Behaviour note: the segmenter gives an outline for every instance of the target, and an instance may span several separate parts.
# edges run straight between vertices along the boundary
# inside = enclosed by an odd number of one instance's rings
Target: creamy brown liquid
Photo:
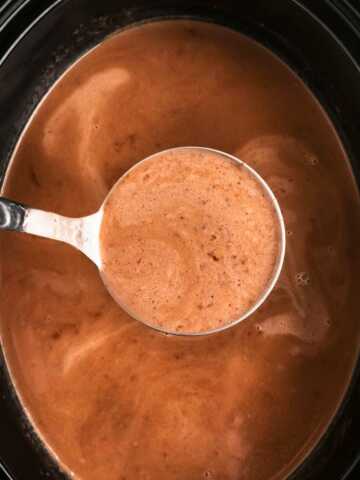
[[[315,444],[333,416],[348,384],[359,344],[359,234],[358,201],[345,155],[330,122],[302,82],[272,54],[247,38],[220,27],[190,22],[176,21],[145,25],[114,36],[82,59],[59,82],[37,111],[20,143],[4,191],[21,202],[75,217],[96,211],[117,179],[134,163],[164,148],[186,145],[202,145],[233,153],[259,170],[280,200],[288,231],[286,260],[280,281],[264,306],[254,316],[224,333],[195,339],[163,336],[125,315],[107,292],[95,266],[84,256],[67,245],[14,233],[2,234],[1,338],[18,392],[41,436],[75,477],[88,480],[200,480],[283,480]]]
[[[105,203],[100,238],[103,277],[114,298],[133,316],[152,326],[168,332],[196,333],[216,330],[238,320],[257,303],[264,294],[273,278],[280,252],[280,225],[272,200],[262,184],[248,168],[216,152],[192,148],[168,150],[142,162],[117,183]]]

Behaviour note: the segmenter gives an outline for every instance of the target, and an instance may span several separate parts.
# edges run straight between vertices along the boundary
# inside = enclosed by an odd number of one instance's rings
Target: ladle
[[[144,162],[171,151],[175,153],[180,149],[197,149],[217,154],[229,161],[245,167],[261,186],[271,201],[276,214],[280,236],[278,255],[273,274],[265,289],[254,305],[249,308],[241,317],[232,322],[213,330],[203,331],[196,333],[172,332],[152,327],[165,333],[184,335],[202,335],[222,331],[240,322],[257,310],[260,305],[264,302],[272,290],[278,278],[282,268],[285,251],[285,230],[283,217],[278,203],[275,196],[266,182],[253,168],[232,155],[213,149],[201,147],[179,147],[162,151],[144,159],[127,171],[116,183],[108,194],[99,210],[91,215],[79,218],[72,218],[49,212],[29,207],[4,197],[0,197],[0,230],[11,230],[53,239],[67,243],[78,249],[94,262],[101,272],[102,266],[100,243],[100,233],[103,214],[103,208],[118,184],[132,171],[138,168]],[[150,326],[145,319],[135,318]]]

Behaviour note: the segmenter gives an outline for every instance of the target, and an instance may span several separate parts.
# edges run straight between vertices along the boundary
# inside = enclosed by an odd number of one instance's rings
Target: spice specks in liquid
[[[105,282],[117,301],[137,318],[157,328],[172,332],[200,333],[219,329],[237,320],[258,302],[272,280],[280,249],[280,227],[274,205],[264,187],[247,168],[217,153],[193,148],[166,151],[143,162],[117,183],[105,205],[101,231],[102,273]]]
[[[348,384],[358,347],[359,275],[359,226],[357,197],[341,144],[329,120],[301,81],[273,55],[247,37],[218,26],[187,21],[164,21],[122,31],[91,51],[63,76],[39,108],[21,139],[3,193],[24,203],[75,217],[95,212],[119,177],[138,161],[161,150],[175,146],[198,145],[230,152],[256,169],[270,185],[281,205],[288,232],[286,258],[281,278],[266,303],[252,317],[226,332],[202,338],[166,337],[130,318],[110,297],[94,265],[79,252],[63,244],[6,232],[1,248],[2,285],[1,316],[1,338],[15,385],[41,436],[76,478],[90,480],[192,480],[206,478],[217,480],[283,480],[312,448],[334,415]],[[217,262],[208,257],[207,263],[214,267]]]

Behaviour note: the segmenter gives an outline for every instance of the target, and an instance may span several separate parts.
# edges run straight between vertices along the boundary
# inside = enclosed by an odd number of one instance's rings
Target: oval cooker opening
[[[352,64],[346,64],[347,59],[345,55],[337,57],[337,54],[341,54],[340,46],[338,51],[333,44],[331,47],[331,61],[321,63],[319,60],[316,65],[317,70],[313,69],[304,70],[300,72],[304,77],[309,72],[309,79],[315,71],[315,81],[313,84],[319,88],[320,86],[321,79],[325,73],[332,74],[331,77],[335,83],[329,82],[325,82],[328,87],[321,86],[322,98],[326,98],[327,94],[332,93],[333,102],[331,109],[340,111],[342,123],[341,124],[347,136],[349,144],[351,143],[352,150],[356,150],[356,144],[350,140],[352,140],[351,136],[353,125],[349,116],[345,114],[346,112],[346,106],[350,107],[347,101],[347,94],[345,88],[342,92],[340,88],[336,89],[335,90],[334,85],[341,86],[341,79],[338,69],[332,68],[329,67],[337,66],[342,59],[343,68],[347,68],[347,71],[351,71]],[[27,85],[27,89],[23,90],[22,96],[20,98],[20,106],[22,106],[21,101],[25,101],[27,91],[30,96],[32,96],[33,92],[31,89],[32,86],[39,84],[39,78],[37,77],[39,70],[35,67],[33,71],[25,72],[23,73],[23,77],[19,79],[18,85],[12,85],[7,83],[6,91],[2,93],[1,101],[6,100],[6,98],[14,98],[14,94],[16,89],[23,82]],[[257,12],[255,7],[253,10],[252,7],[246,7],[249,8],[249,12],[243,11],[242,14],[243,14],[242,19],[248,15],[248,23],[241,25],[236,25],[242,30],[248,33],[250,32],[250,28],[251,22],[256,18],[256,23],[260,20],[259,14],[263,14],[268,15],[268,18],[273,20],[281,18],[281,13],[285,14],[284,13],[288,7],[285,5],[291,5],[284,2],[282,5],[285,10],[275,10],[269,7],[269,11],[265,12],[260,9]],[[99,27],[99,24],[93,23],[93,27],[92,29],[84,27],[82,32],[80,30],[79,36],[74,38],[80,38],[79,43],[85,40],[81,40],[81,35],[83,33],[86,41],[88,41],[88,46],[93,42],[97,42],[104,33],[106,32]],[[74,49],[69,48],[67,55],[69,55],[69,58],[65,55],[61,61],[61,55],[57,66],[56,63],[52,65],[53,70],[49,69],[46,74],[45,78],[46,82],[52,82],[51,73],[55,76],[59,73],[56,69],[62,70],[69,61],[72,53],[74,55],[78,55],[80,50]],[[297,7],[293,7],[293,9],[286,18],[288,19],[288,24],[286,28],[289,39],[290,39],[291,22],[293,21],[295,26],[300,19],[303,20],[310,17],[300,17],[301,14],[304,14],[302,10]],[[14,124],[19,126],[18,132],[20,128],[26,119],[26,115],[32,107],[30,103],[27,109],[28,110],[24,109],[21,115],[16,111],[16,107],[10,110],[10,118],[16,118],[16,123]],[[12,71],[11,70],[16,68],[16,55],[15,57],[16,49],[13,53],[6,61],[3,66],[3,75],[11,75]],[[310,63],[310,60],[315,56],[315,52],[310,56],[310,45],[309,47],[309,51],[304,51],[300,54],[298,49],[293,58],[295,59],[295,63],[301,59],[305,60],[305,61]],[[51,21],[55,21],[57,15],[67,15],[65,6],[62,10],[58,9],[58,11],[54,10],[49,16],[48,24],[48,28],[50,28]],[[10,152],[10,145],[9,141],[11,138],[12,142],[16,139],[16,134],[12,135],[4,135],[3,149],[7,148]],[[137,13],[138,17],[136,19],[136,13],[127,11],[128,17],[130,17],[132,21],[138,19],[140,15],[146,16],[149,12],[140,9]],[[119,25],[114,21],[106,21],[102,20],[103,29],[104,28],[112,29]],[[40,28],[36,31],[38,32],[32,31],[33,38],[33,48],[38,44],[35,38],[36,35],[45,35],[44,28],[42,32]],[[260,33],[258,32],[267,33],[271,38],[271,29],[267,30],[263,30],[261,26],[259,29],[259,24],[257,23],[258,27],[254,29],[255,35]],[[291,146],[291,140],[287,140],[281,144],[281,148],[286,152]],[[21,48],[27,48],[31,49],[32,45],[30,37],[26,45],[22,45],[20,44],[17,48],[21,54]],[[318,33],[316,39],[320,42],[326,38],[330,41],[329,37],[322,37],[320,29],[318,30],[313,30]],[[270,146],[273,145],[274,139],[269,139],[268,137],[266,145],[262,144],[261,148],[269,148],[269,143],[270,141]],[[319,467],[314,467],[314,463],[309,469],[312,473],[310,475],[316,475],[316,469]],[[316,29],[319,28],[314,20],[309,23],[309,30],[311,26]],[[39,57],[35,58],[35,65],[37,61],[39,65],[36,65],[36,67],[40,66],[40,62],[45,59],[45,57],[41,59],[41,54],[39,60]],[[281,41],[278,36],[277,41],[274,42],[275,48],[279,48]],[[5,130],[10,127],[7,121],[4,125],[4,132],[8,133],[10,132]],[[206,7],[204,10],[204,16],[207,17],[211,13],[209,9],[206,13]],[[297,278],[300,283],[306,277],[302,276]],[[310,164],[314,158],[310,154],[309,160]],[[248,152],[255,147],[250,145],[248,148]],[[230,21],[231,26],[235,26],[234,18],[231,23]],[[54,46],[50,44],[49,48],[50,52],[53,47]],[[287,53],[291,50],[293,54],[295,52],[289,47]],[[44,92],[47,86],[43,84],[43,90]],[[37,100],[36,96],[33,100],[35,105]],[[25,166],[23,164],[17,168],[21,169]],[[39,98],[42,92],[40,86],[39,94]],[[33,74],[33,80],[29,79],[29,75],[32,76]],[[353,95],[353,101],[356,102],[356,97]],[[33,172],[39,184],[39,180],[36,176],[36,173]],[[276,25],[275,21],[272,25],[273,29]],[[283,19],[281,24],[285,29]],[[76,12],[80,15],[81,9]],[[68,24],[65,28],[70,28]],[[328,70],[326,73],[326,69],[330,69],[330,73]],[[224,17],[220,18],[223,22]],[[319,84],[316,85],[316,79]],[[160,14],[164,12],[156,12]],[[213,17],[216,18],[216,13]],[[307,158],[307,155],[302,155]],[[47,46],[43,48],[46,50]],[[81,46],[84,47],[85,43]],[[177,13],[174,10],[173,13]],[[257,19],[255,15],[258,15]],[[316,476],[312,477],[316,479]],[[90,11],[89,15],[92,13]],[[14,174],[14,179],[16,176]],[[119,17],[117,20],[119,21]],[[47,55],[43,53],[45,56]],[[40,71],[44,71],[40,69]]]

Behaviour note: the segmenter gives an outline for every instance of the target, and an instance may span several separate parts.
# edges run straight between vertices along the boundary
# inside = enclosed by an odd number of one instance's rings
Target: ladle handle
[[[67,217],[54,213],[32,208],[0,196],[0,230],[10,230],[21,232],[64,242],[69,244],[86,254],[100,269],[101,265],[100,255],[99,234],[102,215],[101,210],[91,215],[78,218]]]
[[[24,224],[28,209],[25,205],[13,201],[3,197],[0,197],[0,230],[5,230],[24,231]]]

